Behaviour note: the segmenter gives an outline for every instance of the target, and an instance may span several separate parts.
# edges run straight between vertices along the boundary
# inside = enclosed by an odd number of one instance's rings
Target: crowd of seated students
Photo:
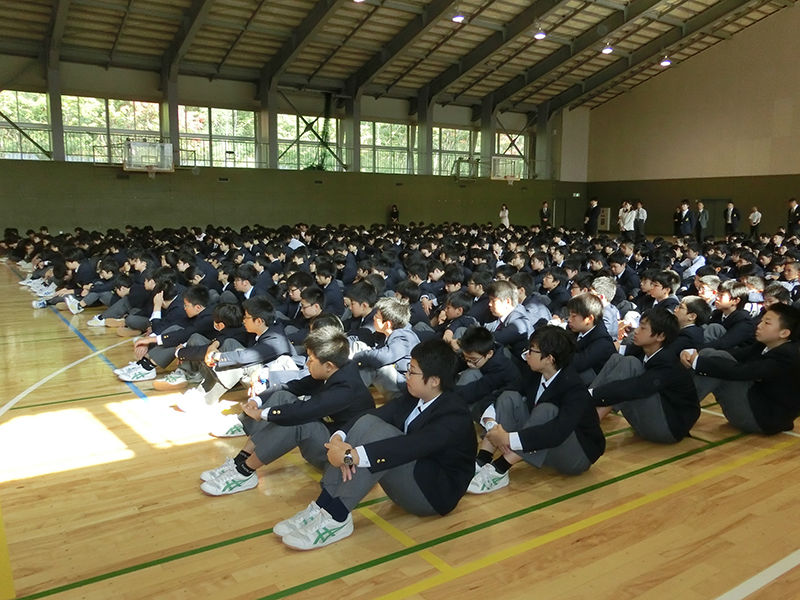
[[[103,233],[82,230],[53,236],[45,229],[22,236],[8,229],[0,248],[2,259],[30,273],[21,283],[34,293],[33,308],[60,307],[77,314],[91,308],[94,315],[77,326],[113,328],[120,336],[134,336],[132,362],[114,371],[120,381],[151,382],[156,390],[182,391],[176,407],[208,416],[212,436],[247,438],[239,453],[201,475],[203,492],[216,497],[258,487],[257,469],[296,447],[315,468],[324,470],[321,493],[298,513],[273,528],[291,548],[313,549],[339,540],[353,532],[351,511],[376,482],[405,510],[418,515],[447,514],[465,493],[486,494],[507,486],[512,465],[522,462],[570,476],[585,472],[606,450],[600,421],[616,409],[641,439],[660,444],[676,443],[688,436],[700,414],[700,401],[711,392],[731,424],[745,432],[771,434],[792,429],[800,411],[800,398],[793,388],[800,358],[800,239],[780,232],[753,240],[737,235],[700,244],[692,237],[631,242],[564,229],[413,223],[407,226],[324,226],[164,229],[128,227]],[[240,414],[223,414],[225,393],[240,386],[248,391]]]

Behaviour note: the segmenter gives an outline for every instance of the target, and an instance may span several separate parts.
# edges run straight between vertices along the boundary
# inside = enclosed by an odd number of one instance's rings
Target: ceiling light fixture
[[[463,23],[466,19],[465,15],[459,10],[457,9],[455,13],[452,17],[451,20],[456,23],[460,23],[459,24]]]
[[[542,40],[546,38],[546,33],[540,26],[533,37],[538,40]]]
[[[356,3],[362,3],[366,0],[352,0]]]
[[[669,67],[672,63],[671,59],[666,55],[661,59],[660,63],[660,67]]]
[[[614,50],[610,43],[607,42],[605,46],[602,48],[601,53],[606,55],[611,54]]]

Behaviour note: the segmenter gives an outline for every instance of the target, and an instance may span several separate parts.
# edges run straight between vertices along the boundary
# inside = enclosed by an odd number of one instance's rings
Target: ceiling
[[[349,98],[358,95],[432,101],[480,108],[483,104],[504,111],[531,112],[547,107],[548,113],[565,106],[595,108],[665,70],[659,63],[666,54],[675,66],[760,20],[794,4],[795,0],[511,0],[363,0],[127,0],[0,0],[0,53],[42,58],[53,68],[63,61],[155,71],[167,78],[185,75],[254,82],[263,96],[270,90],[296,89],[332,93]],[[451,19],[457,10],[467,18],[460,24]],[[540,41],[532,35],[541,28],[548,35]],[[611,54],[600,53],[606,43],[614,47]]]

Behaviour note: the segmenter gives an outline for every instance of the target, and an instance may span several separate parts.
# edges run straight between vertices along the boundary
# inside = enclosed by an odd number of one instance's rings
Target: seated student
[[[595,295],[588,293],[583,293],[572,297],[566,305],[568,313],[567,327],[577,335],[575,354],[572,359],[572,367],[587,385],[591,383],[610,357],[616,353],[616,349],[603,321],[603,308],[601,300]]]
[[[540,323],[545,323],[550,320],[552,315],[549,309],[550,299],[546,296],[534,291],[534,283],[533,278],[527,271],[520,271],[510,277],[509,281],[517,287],[518,295],[518,302],[527,310],[530,320],[535,326]]]
[[[458,347],[457,341],[466,329],[466,328],[477,324],[475,319],[465,314],[472,305],[472,298],[469,293],[464,290],[448,294],[443,307],[432,321],[430,326],[424,323],[419,324],[413,328],[421,340],[439,337],[448,343],[457,351]]]
[[[107,257],[98,262],[97,271],[99,279],[95,280],[90,286],[82,290],[75,295],[69,295],[64,298],[69,309],[73,314],[77,314],[81,312],[87,307],[93,306],[99,302],[108,307],[114,299],[115,276],[119,269],[117,263],[111,258]]]
[[[132,281],[130,276],[125,274],[119,274],[114,277],[113,283],[112,294],[110,298],[105,296],[101,297],[101,301],[105,304],[105,298],[109,299],[107,306],[108,307],[104,312],[94,316],[87,322],[87,326],[94,327],[106,327],[105,320],[107,316],[113,318],[112,307],[118,305],[119,301],[125,298],[131,292]],[[120,316],[125,315],[122,312]],[[123,307],[120,303],[119,307]]]
[[[620,287],[623,296],[632,302],[638,295],[640,286],[640,278],[634,269],[630,266],[627,258],[621,253],[614,253],[608,258],[609,269],[616,279],[619,289]]]
[[[653,308],[642,315],[639,327],[634,331],[633,343],[644,351],[644,359],[616,354],[611,357],[595,379],[590,390],[600,418],[604,418],[614,407],[618,408],[637,434],[644,439],[659,443],[675,443],[686,437],[700,414],[699,400],[692,377],[681,366],[677,355],[663,350],[677,337],[679,330],[677,318],[665,309]]]
[[[600,276],[592,279],[591,287],[590,291],[600,298],[603,308],[603,321],[607,331],[615,340],[621,318],[619,309],[612,303],[618,287],[614,278],[607,276]]]
[[[651,308],[660,307],[672,312],[679,303],[679,300],[675,294],[680,284],[680,279],[677,273],[669,269],[655,272],[651,278],[651,287],[650,294],[654,301]]]
[[[125,327],[117,330],[118,336],[137,335],[142,332],[154,332],[158,334],[168,327],[175,325],[183,327],[189,322],[180,299],[184,290],[177,282],[177,272],[169,267],[160,267],[153,272],[153,279],[154,283],[150,300],[151,313],[129,314],[125,319]],[[150,286],[145,285],[145,290]]]
[[[509,468],[522,460],[538,468],[548,466],[563,474],[574,475],[585,472],[605,451],[605,440],[593,402],[584,383],[570,363],[574,350],[574,341],[571,335],[558,326],[547,325],[538,329],[531,336],[526,361],[530,372],[525,378],[522,392],[503,392],[494,404],[487,409],[480,421],[487,431],[475,461],[481,467],[472,479],[468,491],[475,494],[488,493],[507,486],[509,482]],[[493,460],[496,449],[501,449],[502,454]]]
[[[712,313],[704,334],[705,342],[702,347],[723,350],[728,350],[749,345],[754,340],[755,325],[748,312],[744,310],[748,295],[746,284],[733,280],[726,280],[718,288],[714,305],[715,309]]]
[[[409,305],[410,311],[409,323],[413,327],[420,323],[427,323],[429,319],[421,303],[419,286],[410,280],[404,280],[397,283],[394,290],[394,294],[397,299],[405,302]],[[370,281],[376,275],[370,275],[366,281]]]
[[[233,280],[233,290],[226,290],[220,296],[220,300],[226,302],[237,302],[241,304],[244,301],[256,296],[254,287],[258,278],[258,274],[255,268],[252,264],[240,264],[236,269]]]
[[[302,345],[302,344],[309,332],[311,320],[323,312],[323,307],[325,300],[323,291],[315,285],[304,288],[300,294],[300,311],[303,318],[303,322],[286,325],[285,330],[286,335],[290,342],[296,346]]]
[[[548,307],[552,314],[561,314],[563,309],[570,297],[570,291],[566,287],[567,277],[564,269],[557,267],[552,267],[544,271],[541,283],[541,289],[543,294],[545,294],[550,303]]]
[[[499,344],[508,348],[513,358],[518,361],[521,354],[526,348],[528,339],[534,328],[526,309],[518,303],[518,293],[514,284],[504,281],[493,282],[489,288],[488,292],[490,298],[489,307],[496,320],[486,325],[486,329],[493,332],[495,341]]]
[[[778,303],[782,304],[791,305],[791,300],[789,291],[778,282],[773,282],[765,287],[763,295],[763,308],[762,313],[771,306]]]
[[[728,352],[708,349],[686,349],[681,355],[682,363],[696,372],[695,381],[701,394],[713,393],[725,416],[732,425],[748,433],[761,433],[769,435],[794,429],[794,421],[800,414],[800,396],[797,392],[798,371],[800,367],[800,344],[797,340],[800,329],[800,310],[783,304],[775,304],[766,310],[756,330],[754,344]]]
[[[344,304],[350,312],[351,317],[344,322],[345,334],[359,339],[370,346],[374,345],[375,340],[374,317],[375,310],[374,306],[377,300],[377,292],[373,285],[366,281],[359,281],[352,284],[344,291]]]
[[[452,391],[458,357],[444,341],[434,339],[418,344],[412,352],[407,391],[400,397],[370,412],[333,434],[327,444],[329,464],[322,479],[322,492],[305,509],[274,526],[273,531],[290,548],[309,550],[332,544],[352,534],[353,527],[352,511],[377,482],[393,502],[412,514],[421,516],[444,515],[452,511],[463,496],[474,473],[476,439],[469,413],[461,400]]]
[[[176,346],[186,343],[195,332],[207,338],[213,337],[213,315],[209,303],[209,290],[203,286],[192,286],[183,293],[182,308],[188,320],[185,325],[163,319],[151,320],[153,331],[150,335],[136,340],[134,347],[138,360],[122,370],[116,372],[120,380],[131,382],[150,380],[156,378],[156,367],[166,368],[175,358]],[[159,294],[154,297],[154,315],[159,302]]]
[[[377,301],[375,307],[374,325],[376,332],[384,334],[386,338],[380,346],[360,351],[353,358],[360,368],[362,379],[367,386],[373,384],[386,396],[402,391],[405,387],[406,375],[409,369],[411,350],[419,343],[419,339],[408,323],[410,311],[407,304],[395,298],[384,297]]]
[[[315,276],[317,285],[322,289],[324,296],[323,312],[327,312],[335,314],[341,318],[344,311],[344,305],[342,291],[339,282],[335,280],[336,273],[336,269],[334,265],[331,261],[321,259],[316,262],[316,269]]]
[[[495,317],[489,308],[489,297],[487,291],[492,282],[492,276],[490,272],[484,268],[474,270],[467,283],[467,291],[474,297],[473,307],[469,310],[468,315],[474,317],[480,324],[484,325],[493,321]]]
[[[680,329],[679,335],[669,348],[671,352],[678,354],[683,350],[689,348],[699,348],[703,346],[704,334],[703,326],[708,323],[711,313],[709,305],[701,298],[697,296],[685,296],[674,310]]]
[[[472,326],[465,331],[458,341],[464,362],[468,368],[459,374],[455,391],[469,408],[474,420],[477,422],[484,411],[497,397],[502,391],[511,390],[519,391],[521,384],[519,369],[494,339],[493,334],[484,327]]]
[[[178,368],[153,382],[154,389],[161,391],[171,391],[185,388],[189,383],[202,383],[202,375],[200,370],[210,344],[215,341],[222,346],[227,339],[233,339],[243,346],[247,343],[249,334],[243,326],[243,313],[241,307],[235,303],[219,303],[213,308],[212,319],[212,330],[209,335],[198,332],[194,332],[185,342],[178,345],[174,353],[180,364]]]
[[[330,440],[331,434],[375,407],[373,397],[361,380],[357,367],[349,358],[349,344],[343,332],[338,327],[319,327],[310,332],[304,343],[308,357],[308,376],[271,387],[261,394],[252,398],[244,405],[238,430],[230,428],[224,437],[234,437],[240,433],[249,435],[243,448],[233,459],[229,458],[220,467],[201,473],[201,490],[212,496],[230,494],[254,488],[258,485],[257,468],[273,462],[297,446],[305,459],[316,468],[323,469],[327,463],[324,444]],[[306,401],[300,401],[299,396],[310,396]]]
[[[269,270],[272,263],[271,259],[263,255],[259,255],[255,260],[253,265],[258,275],[254,287],[255,289],[254,294],[259,296],[269,295],[273,299],[277,287],[273,278],[273,273]]]
[[[255,338],[249,338],[247,348],[234,339],[216,340],[208,346],[201,371],[203,378],[202,384],[185,392],[177,403],[178,408],[185,412],[215,408],[222,395],[242,380],[249,381],[251,373],[258,370],[264,365],[279,368],[296,370],[297,366],[292,358],[293,350],[280,325],[274,324],[274,309],[266,297],[254,297],[242,303],[244,328]]]
[[[306,288],[314,285],[314,279],[308,272],[298,271],[291,274],[286,280],[286,300],[277,306],[276,317],[290,325],[298,327],[305,321],[300,307],[301,295],[302,291]]]

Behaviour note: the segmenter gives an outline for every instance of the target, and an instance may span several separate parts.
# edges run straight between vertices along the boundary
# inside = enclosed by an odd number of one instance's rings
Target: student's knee
[[[554,420],[559,415],[559,408],[555,405],[546,401],[545,403],[541,403],[535,406],[525,426],[529,426],[540,425]]]
[[[232,338],[227,338],[229,339],[224,340],[220,347],[220,351],[225,352],[243,348],[242,344],[239,341]]]
[[[513,391],[503,391],[498,397],[495,402],[495,410],[499,413],[504,413],[513,411],[516,406],[523,400],[523,396],[519,392]]]
[[[210,340],[201,334],[199,333],[194,333],[187,339],[187,346],[198,346],[210,344]]]
[[[367,414],[359,418],[347,434],[347,442],[354,446],[372,441],[386,438],[400,433],[400,430],[374,415]]]

